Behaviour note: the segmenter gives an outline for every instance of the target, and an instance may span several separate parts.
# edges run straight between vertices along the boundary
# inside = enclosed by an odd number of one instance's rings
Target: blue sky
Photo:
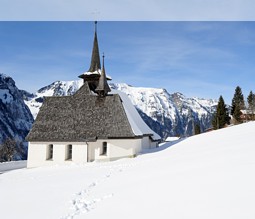
[[[245,96],[251,90],[255,91],[254,81],[255,71],[255,22],[176,22],[172,21],[160,22],[129,22],[98,22],[98,36],[100,51],[105,53],[105,65],[107,74],[111,76],[114,82],[124,82],[134,86],[165,88],[171,93],[179,91],[189,97],[194,96],[218,99],[221,94],[227,103],[230,103],[236,86],[240,85]],[[0,22],[0,72],[9,75],[14,78],[18,87],[32,92],[57,80],[76,80],[78,75],[89,69],[94,32],[94,22]]]

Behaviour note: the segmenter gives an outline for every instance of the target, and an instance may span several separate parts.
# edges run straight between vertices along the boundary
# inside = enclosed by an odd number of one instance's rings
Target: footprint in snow
[[[94,188],[99,184],[105,181],[112,176],[112,174],[120,172],[123,172],[123,167],[130,167],[133,165],[127,166],[122,165],[118,165],[113,168],[111,168],[109,173],[105,175],[99,180],[93,182],[84,189],[79,192],[75,194],[75,198],[71,201],[71,206],[70,208],[72,212],[70,213],[66,216],[61,218],[62,219],[72,219],[77,215],[88,212],[95,208],[96,204],[97,203],[109,198],[113,197],[113,194],[110,194],[104,195],[100,198],[93,198],[91,193]]]
[[[92,183],[86,188],[79,192],[75,194],[75,198],[71,201],[71,206],[70,208],[72,212],[67,215],[66,217],[62,217],[61,219],[72,219],[77,215],[88,212],[95,208],[96,203],[103,201],[105,199],[110,198],[114,195],[113,194],[109,194],[105,195],[100,198],[93,198],[91,192],[91,190],[95,188],[99,183],[104,181],[112,175],[110,174],[106,174],[100,181],[96,181]]]

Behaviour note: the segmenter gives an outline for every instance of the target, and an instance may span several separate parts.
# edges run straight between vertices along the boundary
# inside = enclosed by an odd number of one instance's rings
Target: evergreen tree
[[[251,90],[247,98],[248,106],[249,114],[251,114],[251,118],[253,121],[254,117],[255,102],[255,93],[254,95],[252,91]]]
[[[11,161],[13,160],[15,155],[16,155],[18,151],[17,150],[17,146],[15,140],[8,138],[1,144],[3,145],[0,145],[0,160],[1,162],[6,161]]]
[[[215,113],[213,118],[212,123],[214,129],[218,129],[222,128],[227,124],[229,124],[230,118],[228,114],[228,109],[227,111],[226,105],[222,96],[220,96],[218,103],[216,112]]]
[[[241,123],[241,113],[242,115],[241,110],[239,106],[240,105],[236,105],[233,113],[233,117],[235,121],[234,123],[237,124]]]
[[[231,116],[232,114],[234,118],[237,122],[241,122],[241,117],[240,119],[241,114],[240,110],[244,109],[245,107],[244,99],[241,88],[238,85],[235,90],[235,93],[233,98],[232,101]]]

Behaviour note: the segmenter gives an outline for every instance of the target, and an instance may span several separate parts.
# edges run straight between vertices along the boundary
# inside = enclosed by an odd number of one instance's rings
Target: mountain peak
[[[6,85],[9,84],[11,86],[15,86],[15,81],[9,76],[3,73],[0,73],[0,86]],[[0,88],[2,88],[1,86]]]

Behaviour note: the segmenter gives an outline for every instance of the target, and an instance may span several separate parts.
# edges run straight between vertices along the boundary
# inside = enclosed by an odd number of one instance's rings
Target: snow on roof
[[[156,141],[160,140],[161,138],[159,135],[149,128],[147,124],[144,122],[134,106],[126,94],[120,91],[116,90],[112,90],[111,93],[114,94],[118,94],[121,98],[123,102],[123,105],[129,121],[132,129],[135,135],[141,135],[152,134],[151,138]]]
[[[242,114],[252,114],[255,113],[251,110],[240,110]]]
[[[167,137],[165,141],[167,142],[171,142],[176,141],[180,139],[180,137]]]

